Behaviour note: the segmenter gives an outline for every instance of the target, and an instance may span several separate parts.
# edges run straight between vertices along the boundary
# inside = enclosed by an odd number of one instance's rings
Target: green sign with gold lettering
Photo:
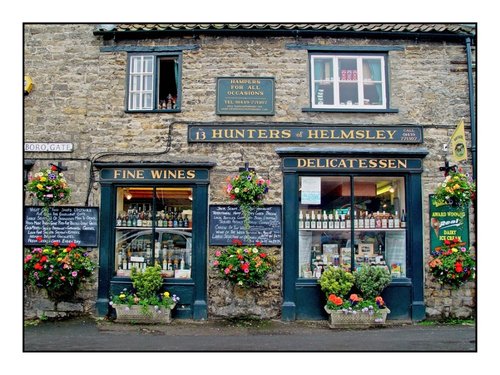
[[[251,125],[247,123],[193,123],[188,125],[188,143],[252,143],[278,143],[282,142],[291,143],[383,143],[416,144],[423,143],[423,132],[421,126],[409,125],[396,125],[392,126],[382,125],[338,125],[283,123],[279,123]]]
[[[274,115],[274,104],[275,91],[274,78],[266,77],[219,77],[217,80],[217,88],[216,111],[217,115]]]
[[[465,247],[469,247],[469,218],[467,206],[454,207],[446,204],[437,204],[434,198],[434,194],[429,196],[430,218],[430,249],[431,253],[436,247],[442,247],[444,240],[451,240],[458,238],[460,242],[465,242]]]

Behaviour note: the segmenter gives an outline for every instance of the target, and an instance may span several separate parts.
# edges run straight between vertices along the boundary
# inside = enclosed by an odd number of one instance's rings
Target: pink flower
[[[26,263],[32,259],[32,255],[30,254],[26,256],[24,262]]]
[[[221,252],[222,251],[218,250],[215,252],[215,256],[219,257],[221,254]]]
[[[77,271],[74,271],[70,274],[74,277],[76,277],[78,275]]]
[[[226,275],[230,273],[230,269],[228,268],[227,267],[224,271],[224,272]]]
[[[215,260],[213,263],[213,266],[218,266],[219,265],[219,261]]]
[[[233,188],[234,187],[230,184],[228,184],[227,187],[227,193],[230,193]]]

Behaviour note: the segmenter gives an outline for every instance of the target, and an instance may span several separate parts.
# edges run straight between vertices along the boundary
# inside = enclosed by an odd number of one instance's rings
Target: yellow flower
[[[57,260],[59,262],[61,262],[63,259],[64,258],[58,257]]]
[[[163,293],[165,294],[163,294],[165,298],[166,298],[170,297],[170,293],[167,291],[165,292]]]
[[[119,295],[120,300],[121,299],[125,299],[126,297],[126,295],[122,293]]]
[[[37,184],[37,188],[40,190],[43,190],[44,186],[41,184]]]
[[[458,250],[457,248],[452,248],[452,252],[454,253],[459,251]]]
[[[456,184],[452,187],[455,189],[459,189],[461,187],[457,184]]]
[[[44,249],[43,252],[45,254],[47,254],[51,251],[48,249]]]
[[[39,180],[42,182],[44,182],[48,179],[44,176],[41,176]]]

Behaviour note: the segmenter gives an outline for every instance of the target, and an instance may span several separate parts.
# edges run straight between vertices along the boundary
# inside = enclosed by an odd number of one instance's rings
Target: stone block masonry
[[[271,204],[283,204],[281,163],[273,144],[187,144],[187,122],[289,122],[323,124],[378,124],[383,125],[414,124],[424,126],[424,145],[430,153],[424,160],[423,186],[424,228],[424,252],[427,260],[429,252],[428,196],[443,177],[438,168],[444,164],[445,156],[442,151],[459,119],[465,118],[468,142],[470,138],[467,72],[453,70],[453,61],[465,59],[464,44],[449,42],[427,42],[416,40],[375,40],[359,38],[303,37],[221,37],[201,35],[197,37],[174,37],[133,41],[104,41],[93,34],[94,24],[25,24],[24,29],[24,71],[33,78],[34,90],[24,98],[24,142],[71,142],[75,146],[72,153],[55,154],[24,153],[26,159],[53,158],[54,163],[60,160],[68,166],[67,178],[74,193],[70,204],[83,205],[86,199],[90,170],[89,159],[101,153],[114,153],[99,160],[104,161],[161,161],[210,160],[218,164],[211,172],[209,195],[210,204],[227,204],[223,189],[226,177],[235,173],[246,161],[273,184],[265,202]],[[387,44],[404,46],[403,50],[388,52],[391,107],[398,109],[398,113],[344,113],[306,112],[301,109],[309,107],[308,51],[287,49],[285,45],[298,42],[306,44],[363,46]],[[192,44],[200,47],[182,52],[182,110],[178,113],[125,113],[127,52],[100,52],[103,44],[110,45],[172,46]],[[275,116],[217,116],[215,112],[217,77],[275,77]],[[475,284],[470,282],[459,292],[443,296],[440,287],[431,281],[426,275],[426,303],[429,316],[441,315],[445,310],[456,316],[472,315],[475,307]],[[240,302],[228,300],[227,289],[209,272],[209,314],[214,315],[230,315]],[[242,302],[255,304],[259,314],[274,318],[279,313],[281,268],[269,280],[273,288],[259,296],[259,301]],[[172,128],[171,147],[169,153],[141,156],[141,153],[164,151],[167,146],[167,137],[170,124]],[[99,184],[90,186],[90,203],[99,206]],[[33,170],[46,166],[47,160],[38,160]],[[474,242],[475,223],[471,223],[471,241]],[[471,167],[469,161],[461,165],[468,171]],[[307,144],[313,147],[327,147],[325,144]],[[33,305],[28,311],[44,310]],[[137,155],[115,155],[129,152]]]

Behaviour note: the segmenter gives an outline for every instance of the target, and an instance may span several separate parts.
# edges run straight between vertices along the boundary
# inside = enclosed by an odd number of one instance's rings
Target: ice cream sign
[[[431,251],[442,245],[445,240],[451,240],[458,238],[460,242],[465,242],[467,248],[469,245],[469,228],[468,211],[467,207],[454,207],[444,204],[437,204],[434,199],[434,195],[430,195],[430,249]]]

